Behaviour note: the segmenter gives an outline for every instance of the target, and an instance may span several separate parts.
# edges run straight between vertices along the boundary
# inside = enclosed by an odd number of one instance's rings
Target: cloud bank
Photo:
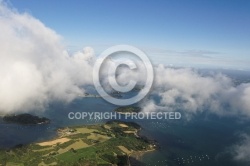
[[[155,79],[154,86],[152,92],[161,99],[158,104],[152,100],[144,104],[144,111],[170,110],[182,110],[186,113],[191,115],[200,112],[207,110],[218,115],[240,115],[250,117],[250,84],[241,84],[237,86],[234,86],[233,81],[228,77],[222,74],[218,74],[207,76],[203,76],[196,71],[190,69],[184,68],[179,69],[167,68],[161,65],[155,68]]]
[[[76,97],[84,92],[83,85],[92,85],[92,72],[95,59],[94,50],[89,47],[85,48],[81,51],[70,55],[62,43],[62,38],[54,31],[46,26],[41,22],[27,13],[21,13],[9,8],[2,2],[0,4],[0,30],[1,34],[0,43],[0,111],[5,113],[23,110],[43,110],[47,103],[55,100],[70,102]],[[155,81],[152,89],[152,93],[160,98],[160,102],[156,104],[153,100],[143,103],[144,110],[148,111],[167,110],[173,110],[180,109],[185,111],[189,114],[193,114],[204,111],[206,109],[220,115],[233,115],[238,114],[250,117],[250,84],[242,84],[238,86],[234,86],[232,80],[224,75],[220,74],[208,76],[203,76],[197,72],[190,69],[179,69],[167,68],[162,65],[158,65],[155,69]],[[145,70],[141,64],[138,64],[138,70],[132,71],[127,68],[120,68],[117,72],[117,78],[119,83],[126,83],[131,79],[141,82],[145,81],[146,73],[140,72]],[[108,73],[100,73],[104,78]]]
[[[10,9],[2,2],[0,2],[0,34],[1,32],[0,42],[0,112],[5,113],[9,113],[19,111],[43,110],[49,101],[55,101],[55,100],[68,102],[74,99],[79,94],[83,93],[83,91],[80,87],[86,84],[92,84],[92,77],[90,74],[92,70],[94,55],[93,49],[87,48],[71,56],[67,53],[65,48],[62,44],[61,38],[58,34],[30,15],[26,13],[18,13],[17,11]]]

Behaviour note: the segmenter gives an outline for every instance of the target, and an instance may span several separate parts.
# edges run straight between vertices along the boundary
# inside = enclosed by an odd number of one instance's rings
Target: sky
[[[27,0],[23,1],[17,0],[9,0],[8,3],[20,12],[27,12],[39,20],[62,36],[65,44],[70,51],[75,51],[87,46],[93,47],[97,54],[104,50],[110,46],[120,44],[127,44],[135,46],[146,52],[154,63],[162,63],[166,65],[200,67],[207,68],[230,68],[242,70],[250,70],[250,1],[244,0],[174,0],[158,0],[154,1],[144,0],[130,0],[122,1],[110,0],[106,1],[102,0],[77,0],[71,1],[67,0],[55,1],[47,0],[39,1]]]

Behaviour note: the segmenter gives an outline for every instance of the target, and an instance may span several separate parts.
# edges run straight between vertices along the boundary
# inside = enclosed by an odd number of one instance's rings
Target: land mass
[[[141,109],[140,107],[132,106],[121,106],[123,107],[119,107],[114,110],[115,112],[120,113],[138,113],[142,110]]]
[[[156,147],[155,143],[145,138],[138,135],[138,131],[142,128],[137,124],[132,122],[110,121],[105,124],[99,125],[91,125],[68,127],[58,129],[58,137],[53,140],[35,143],[24,146],[20,145],[15,148],[7,150],[0,150],[0,165],[17,165],[22,166],[27,165],[31,166],[35,165],[42,166],[50,166],[54,165],[63,166],[71,166],[75,165],[88,166],[110,166],[117,165],[124,166],[128,165],[135,160],[135,156],[141,155],[143,153],[154,150]]]
[[[3,117],[3,121],[11,123],[25,124],[27,125],[42,124],[46,124],[50,123],[50,120],[48,118],[42,117],[42,118],[40,117],[25,113],[26,114],[12,115],[6,115]]]

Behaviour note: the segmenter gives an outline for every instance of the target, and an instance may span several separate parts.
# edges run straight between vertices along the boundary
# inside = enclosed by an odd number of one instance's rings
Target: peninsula
[[[141,127],[137,124],[132,122],[110,121],[101,125],[90,125],[61,128],[57,130],[59,136],[53,140],[35,143],[29,145],[21,146],[8,150],[0,150],[0,165],[18,165],[22,166],[27,165],[31,166],[35,165],[42,166],[54,165],[63,166],[79,165],[84,166],[95,166],[100,165],[104,166],[120,165],[124,166],[128,165],[135,160],[136,156],[145,152],[154,150],[157,146],[151,141],[137,134]]]

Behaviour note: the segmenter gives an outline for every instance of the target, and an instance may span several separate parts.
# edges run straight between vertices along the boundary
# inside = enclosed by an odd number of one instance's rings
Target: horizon
[[[61,36],[64,44],[69,52],[74,52],[82,50],[82,48],[89,46],[95,50],[96,54],[100,54],[104,50],[112,45],[123,44],[133,45],[141,49],[147,53],[154,64],[162,63],[165,65],[172,65],[178,67],[213,68],[244,70],[249,71],[250,55],[250,16],[250,1],[228,1],[224,0],[218,1],[210,1],[206,0],[202,1],[162,1],[160,0],[156,3],[149,1],[91,1],[90,0],[69,2],[64,0],[59,3],[53,2],[47,0],[42,2],[10,0],[8,4],[21,13],[28,13],[38,19]]]

